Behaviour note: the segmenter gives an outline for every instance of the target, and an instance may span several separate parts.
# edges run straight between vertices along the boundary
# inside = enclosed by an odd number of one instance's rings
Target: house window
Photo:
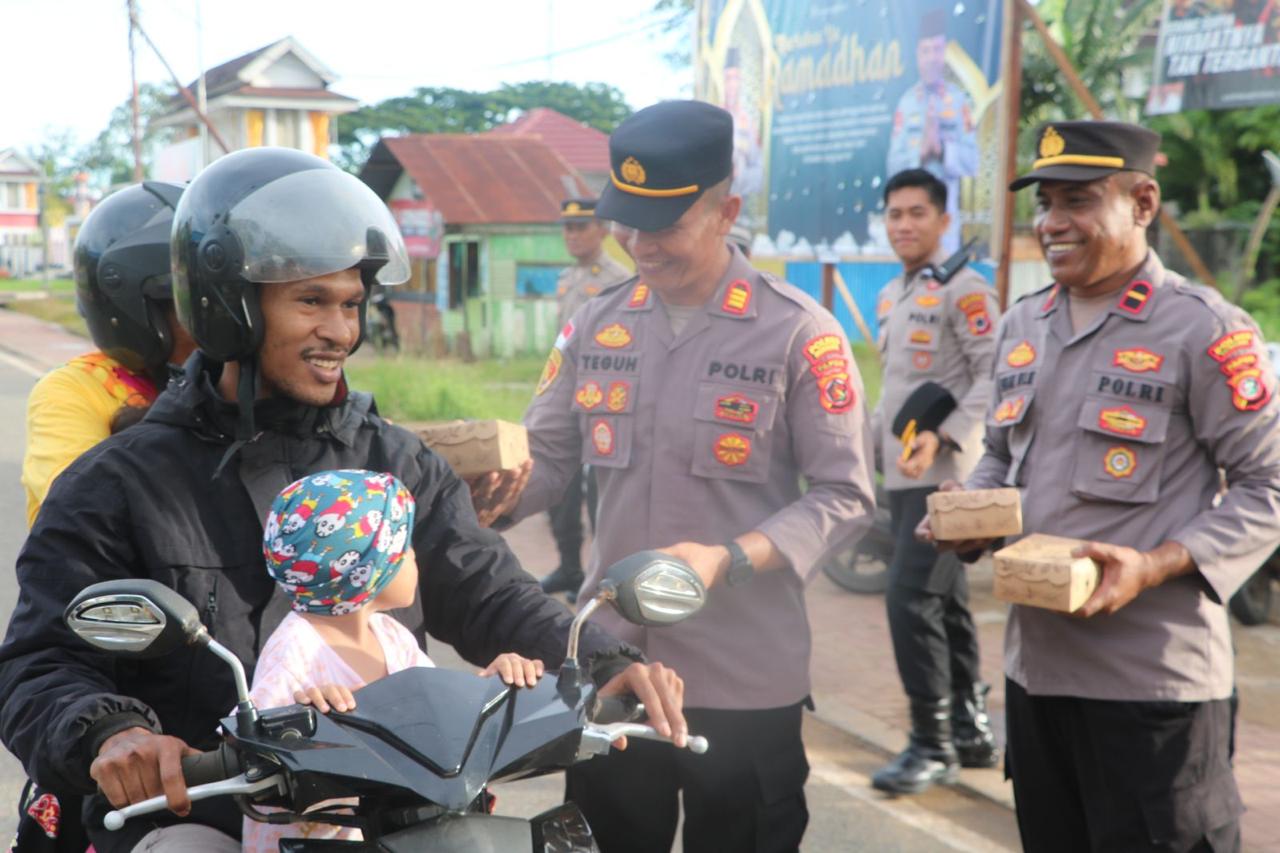
[[[24,208],[22,197],[22,185],[18,183],[7,182],[2,185],[4,190],[2,198],[0,198],[0,207],[9,210],[16,210]]]
[[[449,306],[450,310],[461,308],[467,299],[479,297],[479,241],[459,241],[448,243],[449,259]]]

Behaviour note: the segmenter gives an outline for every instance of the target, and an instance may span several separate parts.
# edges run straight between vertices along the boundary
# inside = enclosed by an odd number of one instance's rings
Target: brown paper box
[[[516,468],[530,458],[527,433],[523,425],[493,419],[408,425],[430,448],[445,459],[460,477],[469,477],[492,471]]]
[[[1068,613],[1076,611],[1090,596],[1100,581],[1100,567],[1093,559],[1071,557],[1072,550],[1082,545],[1084,541],[1041,534],[1032,534],[994,554],[994,596],[1000,600]]]
[[[987,539],[1020,534],[1022,530],[1020,495],[1015,487],[966,491],[935,492],[926,497],[931,528],[934,538],[940,541],[951,541],[971,539]]]

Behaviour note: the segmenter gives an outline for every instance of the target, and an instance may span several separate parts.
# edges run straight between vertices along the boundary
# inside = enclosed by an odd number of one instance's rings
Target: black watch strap
[[[724,544],[730,555],[730,563],[726,575],[726,581],[729,586],[738,586],[744,584],[752,579],[755,573],[754,567],[745,551],[736,541],[731,540]]]

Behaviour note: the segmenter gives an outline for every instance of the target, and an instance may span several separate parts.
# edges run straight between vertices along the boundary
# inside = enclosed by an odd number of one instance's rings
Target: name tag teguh
[[[991,539],[1020,534],[1022,530],[1020,495],[1016,487],[966,491],[935,492],[927,496],[928,513],[934,538],[940,541],[951,541],[977,539]]]
[[[1092,594],[1100,582],[1100,566],[1089,557],[1072,557],[1072,550],[1086,543],[1078,540],[1042,534],[1032,534],[994,554],[994,596],[1000,600],[1068,613],[1077,611]]]
[[[438,423],[406,425],[414,432],[434,451],[445,459],[458,475],[467,478],[492,471],[514,469],[530,458],[527,431],[523,425],[495,419],[466,421],[462,420]]]

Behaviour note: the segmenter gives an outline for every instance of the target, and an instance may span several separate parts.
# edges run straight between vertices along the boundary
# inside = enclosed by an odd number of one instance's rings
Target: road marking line
[[[811,773],[824,783],[836,788],[848,796],[901,823],[906,824],[926,833],[947,849],[967,853],[1005,853],[1008,849],[916,804],[906,797],[889,798],[871,788],[870,778],[851,769],[820,759],[821,753],[811,750],[809,754]]]
[[[43,377],[44,373],[27,362],[2,351],[0,351],[0,361],[8,364],[18,370],[38,379]]]

